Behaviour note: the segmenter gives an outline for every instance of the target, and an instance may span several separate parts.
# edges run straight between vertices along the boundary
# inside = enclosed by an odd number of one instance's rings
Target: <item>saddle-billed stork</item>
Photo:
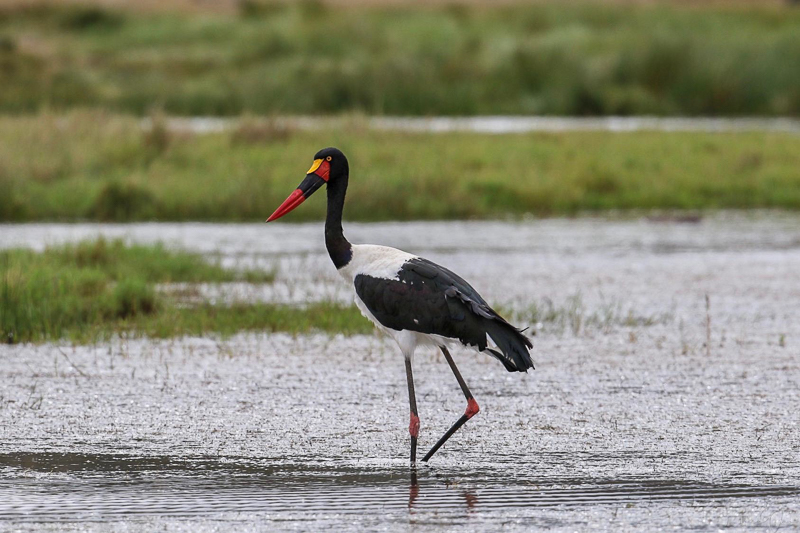
[[[480,352],[487,352],[499,360],[509,372],[525,372],[534,366],[529,351],[532,345],[529,339],[492,309],[473,287],[453,272],[430,261],[393,248],[374,245],[353,245],[343,236],[342,217],[349,176],[349,164],[344,154],[336,148],[327,148],[318,152],[304,180],[266,221],[274,221],[295,209],[323,185],[327,184],[327,216],[325,226],[325,243],[331,259],[340,274],[355,289],[355,302],[362,314],[395,340],[405,358],[410,409],[411,463],[415,463],[419,424],[412,370],[412,357],[418,345],[430,345],[440,348],[467,400],[466,411],[422,459],[426,462],[462,425],[479,411],[479,407],[458,369],[448,349],[448,344],[457,341]]]

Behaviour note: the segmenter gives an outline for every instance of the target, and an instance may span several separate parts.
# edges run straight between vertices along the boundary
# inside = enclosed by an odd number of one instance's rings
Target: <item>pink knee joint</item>
[[[420,422],[419,417],[415,414],[411,412],[410,419],[409,430],[411,437],[417,438],[418,436],[420,426]]]
[[[467,407],[465,412],[465,416],[469,419],[479,412],[480,408],[477,402],[474,398],[469,398]]]

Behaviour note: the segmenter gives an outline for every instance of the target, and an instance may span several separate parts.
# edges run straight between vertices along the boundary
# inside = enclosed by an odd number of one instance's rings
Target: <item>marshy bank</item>
[[[200,283],[213,286],[237,281],[258,285],[273,282],[275,271],[225,269],[198,254],[167,249],[162,245],[129,245],[120,240],[109,241],[100,239],[46,248],[42,253],[20,248],[0,251],[0,336],[8,344],[68,339],[74,342],[95,342],[117,336],[143,336],[159,338],[176,336],[214,334],[228,335],[245,330],[303,332],[312,330],[358,333],[369,332],[368,326],[354,309],[324,302],[314,302],[301,308],[267,303],[237,301],[215,305],[203,297],[195,286]]]
[[[291,127],[273,120],[245,119],[228,131],[200,134],[170,129],[166,118],[155,114],[150,128],[142,129],[140,119],[97,111],[0,118],[0,221],[263,221],[300,181],[316,148],[333,145],[345,150],[351,162],[353,185],[348,194],[347,217],[352,220],[484,219],[568,215],[585,212],[759,208],[800,209],[800,134],[763,131],[717,133],[637,131],[612,133],[599,131],[503,134],[376,131],[357,117],[310,131]],[[322,219],[325,201],[311,201],[291,217],[294,221]]]

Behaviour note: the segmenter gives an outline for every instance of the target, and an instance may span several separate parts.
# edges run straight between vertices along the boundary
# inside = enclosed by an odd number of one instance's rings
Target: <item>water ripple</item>
[[[499,474],[485,471],[460,471],[457,477],[428,467],[412,471],[405,467],[358,467],[351,465],[311,464],[283,459],[257,461],[240,458],[180,457],[157,456],[145,457],[110,454],[40,453],[9,453],[0,455],[0,520],[54,521],[59,520],[111,520],[136,516],[198,517],[230,513],[287,514],[305,513],[340,514],[423,511],[449,512],[496,511],[512,508],[553,508],[567,506],[638,503],[661,501],[699,501],[798,496],[800,487],[781,485],[749,485],[730,483],[707,483],[661,479],[610,479],[556,478],[516,480],[510,483]]]

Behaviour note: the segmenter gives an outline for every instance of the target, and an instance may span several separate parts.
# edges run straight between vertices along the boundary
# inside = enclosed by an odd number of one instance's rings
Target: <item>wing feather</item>
[[[533,366],[527,349],[531,347],[530,341],[496,312],[488,304],[472,286],[453,272],[430,261],[420,258],[413,258],[402,265],[395,280],[361,274],[355,277],[354,283],[357,294],[377,320],[385,327],[397,330],[405,330],[451,338],[482,351],[486,350],[501,361],[509,371],[522,371]],[[498,349],[487,348],[487,334],[497,343]]]

